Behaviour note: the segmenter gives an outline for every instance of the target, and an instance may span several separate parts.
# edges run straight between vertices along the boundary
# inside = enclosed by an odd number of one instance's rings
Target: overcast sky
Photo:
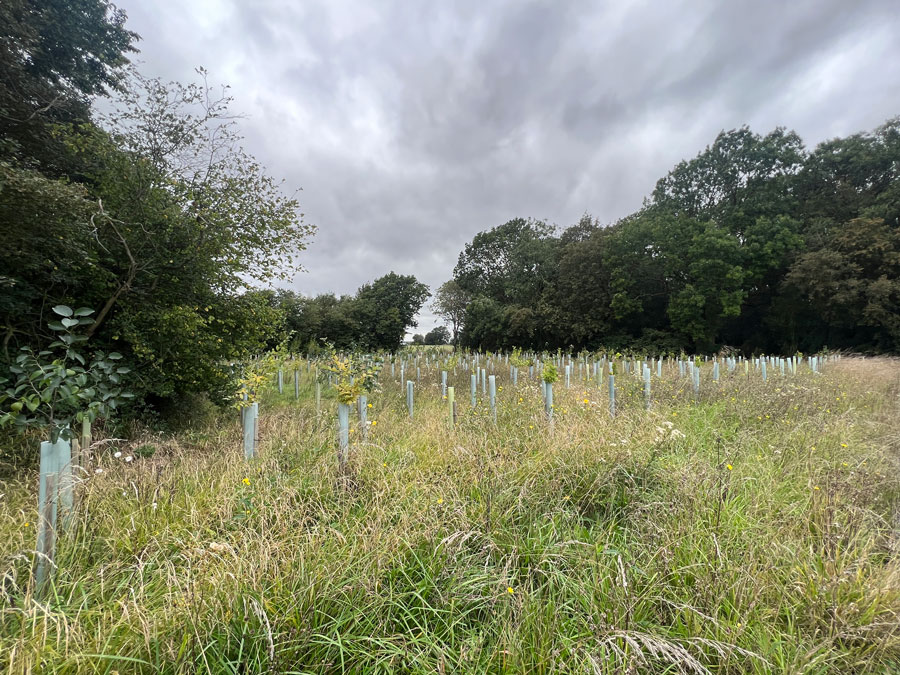
[[[129,17],[128,26],[142,36],[138,58],[144,75],[191,81],[196,66],[205,66],[212,82],[231,85],[248,150],[291,188],[299,187],[305,219],[320,228],[291,287],[304,293],[352,293],[360,285],[390,271],[414,275],[433,289],[450,277],[459,251],[475,234],[522,215],[569,227],[586,211],[607,224],[636,210],[659,178],[680,160],[696,155],[721,130],[748,124],[760,134],[780,125],[796,130],[810,148],[822,140],[872,128],[900,112],[900,10],[897,0],[839,0],[595,2],[324,0],[117,0]],[[434,318],[426,307],[417,333],[435,326]]]

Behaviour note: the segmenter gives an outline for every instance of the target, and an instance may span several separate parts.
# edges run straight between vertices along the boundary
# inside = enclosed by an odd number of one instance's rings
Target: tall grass
[[[36,603],[29,579],[35,512],[35,475],[0,484],[0,665],[5,673],[452,673],[900,673],[900,581],[895,520],[900,492],[897,468],[900,364],[886,359],[844,359],[817,376],[807,373],[792,377],[724,376],[718,385],[705,381],[700,401],[691,400],[690,383],[671,372],[654,384],[654,407],[644,412],[638,378],[618,377],[620,415],[610,420],[603,388],[575,380],[570,390],[556,384],[553,426],[544,417],[537,383],[521,376],[516,391],[502,376],[496,427],[485,404],[468,408],[468,373],[450,375],[457,388],[459,419],[451,430],[437,372],[425,371],[416,392],[416,418],[408,420],[401,384],[385,376],[384,392],[370,396],[368,440],[356,429],[348,471],[337,473],[332,400],[317,417],[308,380],[299,401],[267,391],[261,405],[259,458],[243,461],[236,413],[225,414],[218,424],[167,438],[148,436],[104,448],[83,478],[78,515],[60,542],[52,596]]]

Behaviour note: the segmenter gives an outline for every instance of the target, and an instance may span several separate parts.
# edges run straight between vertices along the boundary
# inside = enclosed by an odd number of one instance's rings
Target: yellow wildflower
[[[242,479],[242,483],[249,486],[251,483],[249,478],[246,477]]]
[[[726,467],[729,471],[733,470],[733,466],[731,464],[727,464]]]

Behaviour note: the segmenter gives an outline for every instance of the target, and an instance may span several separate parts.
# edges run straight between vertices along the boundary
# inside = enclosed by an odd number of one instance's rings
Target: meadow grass
[[[496,425],[484,400],[469,408],[467,371],[450,376],[457,388],[458,420],[451,430],[438,372],[424,369],[411,421],[404,407],[405,388],[384,373],[384,390],[371,396],[367,434],[354,428],[349,466],[337,471],[333,400],[326,390],[321,414],[316,414],[311,382],[305,375],[299,402],[287,377],[284,396],[268,390],[261,400],[259,457],[244,462],[236,411],[214,424],[168,437],[148,434],[102,447],[79,487],[79,511],[59,544],[55,582],[48,597],[37,602],[30,584],[37,476],[21,475],[0,485],[0,672],[15,673],[871,673],[900,672],[900,567],[897,538],[900,363],[892,360],[844,358],[819,375],[726,377],[714,385],[706,374],[700,399],[692,400],[689,382],[670,367],[654,385],[653,407],[644,412],[638,378],[618,376],[620,413],[611,420],[604,388],[575,379],[570,390],[556,383],[554,422],[546,420],[537,383],[520,376],[518,389],[502,376]]]

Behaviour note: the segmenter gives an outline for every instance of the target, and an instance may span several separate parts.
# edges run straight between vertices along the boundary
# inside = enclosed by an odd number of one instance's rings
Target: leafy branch
[[[0,392],[0,427],[12,426],[22,432],[30,428],[37,428],[49,432],[51,441],[62,438],[67,440],[72,437],[71,423],[108,416],[125,400],[134,397],[121,386],[122,376],[132,372],[130,368],[120,363],[123,357],[118,353],[95,352],[89,363],[78,347],[87,341],[87,336],[74,333],[76,328],[93,325],[94,320],[88,317],[95,311],[88,308],[73,309],[63,304],[52,309],[60,318],[49,323],[48,327],[57,333],[57,340],[48,345],[48,349],[35,352],[29,347],[23,347],[9,370],[13,378],[0,378],[0,384],[10,385]]]
[[[378,378],[381,368],[381,364],[368,362],[363,359],[349,355],[339,356],[331,345],[326,343],[330,351],[329,357],[322,367],[322,371],[333,374],[336,378],[335,387],[338,393],[338,399],[341,403],[350,404],[364,392],[373,392],[378,390]]]

